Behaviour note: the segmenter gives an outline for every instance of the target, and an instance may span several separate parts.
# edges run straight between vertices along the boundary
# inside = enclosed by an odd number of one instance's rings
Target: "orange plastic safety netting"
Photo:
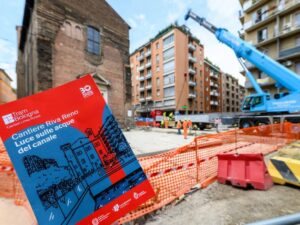
[[[153,198],[119,220],[120,223],[128,222],[162,207],[168,204],[187,192],[197,185],[203,186],[207,185],[216,178],[217,170],[217,154],[229,152],[236,153],[257,153],[268,154],[289,143],[300,139],[300,125],[296,124],[285,123],[281,124],[268,125],[257,127],[233,130],[221,133],[195,137],[191,143],[174,150],[159,154],[138,158],[151,183],[156,194]],[[21,186],[12,168],[12,166],[2,143],[0,143],[0,176],[1,180],[0,187],[0,196],[5,197],[14,198],[16,204],[26,206],[32,214],[32,212]]]

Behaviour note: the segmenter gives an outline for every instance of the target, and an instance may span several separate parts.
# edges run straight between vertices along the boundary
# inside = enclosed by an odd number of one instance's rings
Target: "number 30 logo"
[[[83,96],[84,97],[88,97],[92,95],[93,95],[93,93],[92,89],[90,85],[85,85],[84,87],[80,87],[80,90]]]

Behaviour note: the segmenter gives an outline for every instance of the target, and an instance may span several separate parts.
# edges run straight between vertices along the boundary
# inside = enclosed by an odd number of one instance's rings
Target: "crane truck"
[[[245,128],[264,124],[277,123],[287,121],[299,123],[300,121],[300,76],[285,67],[240,38],[240,37],[234,35],[224,28],[218,28],[209,22],[204,18],[199,16],[190,10],[189,10],[185,16],[185,20],[192,19],[209,31],[213,33],[218,40],[233,50],[245,73],[252,85],[256,93],[246,96],[243,101],[241,111],[244,113],[240,115],[238,117],[239,128]],[[267,75],[276,81],[276,85],[278,92],[273,95],[264,91],[256,81],[252,73],[246,68],[244,61],[246,60],[251,63]],[[283,87],[288,91],[280,92]]]

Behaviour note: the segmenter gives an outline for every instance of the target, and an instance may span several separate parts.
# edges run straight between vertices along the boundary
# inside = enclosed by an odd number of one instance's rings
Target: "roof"
[[[4,69],[0,68],[0,72],[2,72],[11,82],[12,80],[12,78],[8,75]]]
[[[179,30],[185,34],[191,36],[191,38],[195,41],[200,45],[202,46],[202,45],[199,39],[192,35],[189,28],[185,25],[180,26],[176,23],[172,24],[171,24],[162,30],[157,33],[156,35],[143,45],[138,48],[131,53],[130,56],[134,55],[135,53],[146,46],[150,43],[155,41],[163,36],[174,29],[178,29]]]
[[[205,57],[204,62],[205,63],[217,70],[220,71],[221,71],[220,67],[219,66],[212,63],[209,59]]]

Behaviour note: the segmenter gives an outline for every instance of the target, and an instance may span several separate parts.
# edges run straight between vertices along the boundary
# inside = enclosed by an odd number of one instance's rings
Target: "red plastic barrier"
[[[225,184],[225,183],[230,182],[233,186],[237,186],[246,188],[248,185],[252,185],[255,189],[262,190],[266,190],[272,187],[273,184],[272,179],[268,172],[265,164],[263,154],[218,154],[218,173],[217,178],[218,182]]]

